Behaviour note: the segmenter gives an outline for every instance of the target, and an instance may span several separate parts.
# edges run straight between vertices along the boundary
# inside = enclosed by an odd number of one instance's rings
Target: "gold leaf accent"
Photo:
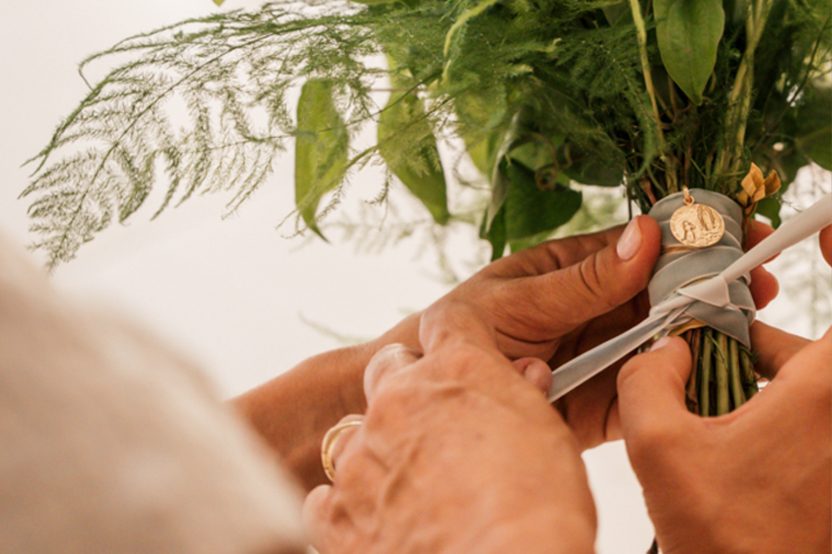
[[[758,202],[776,193],[781,188],[781,181],[778,174],[775,170],[771,170],[768,175],[764,178],[761,170],[756,164],[752,162],[751,167],[747,175],[741,180],[741,189],[737,196],[737,200],[744,209],[746,216],[750,216],[755,210]]]

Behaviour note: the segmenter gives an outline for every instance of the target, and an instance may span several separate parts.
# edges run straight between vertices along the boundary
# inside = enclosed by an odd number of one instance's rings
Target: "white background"
[[[127,225],[109,230],[81,250],[78,259],[54,272],[54,282],[63,289],[114,306],[151,326],[194,356],[214,376],[223,395],[230,396],[266,380],[312,354],[340,345],[339,341],[302,321],[311,320],[351,337],[372,337],[398,321],[404,313],[426,306],[448,288],[436,275],[436,262],[417,240],[376,255],[357,254],[352,245],[328,245],[315,241],[300,247],[300,241],[284,239],[274,226],[292,207],[292,173],[290,156],[281,161],[269,183],[235,217],[222,221],[224,198],[198,198],[150,223],[144,210]],[[19,165],[43,145],[58,121],[76,105],[86,90],[75,69],[78,60],[130,34],[184,18],[217,10],[209,0],[118,2],[99,0],[43,0],[5,4],[0,35],[0,76],[0,106],[0,231],[28,243],[25,203],[16,197],[27,181],[27,171]],[[639,491],[620,442],[599,448],[585,455],[600,517],[599,552],[645,552],[653,535]],[[810,320],[782,299],[760,317],[804,334],[812,332]],[[779,262],[779,270],[793,275],[822,270],[811,248]],[[462,239],[451,254],[458,258],[477,259],[483,251],[462,232]],[[228,0],[226,8],[256,7],[260,2]],[[829,321],[814,321],[815,334]],[[378,179],[378,175],[368,174],[363,179]]]

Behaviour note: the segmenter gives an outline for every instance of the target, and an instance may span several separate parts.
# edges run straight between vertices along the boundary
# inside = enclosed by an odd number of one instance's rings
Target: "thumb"
[[[568,332],[596,317],[608,312],[632,299],[647,286],[660,250],[661,232],[656,221],[646,215],[631,220],[615,245],[611,244],[571,266],[546,274],[528,278],[530,287],[550,320],[546,326],[563,333]]]
[[[667,337],[657,341],[649,352],[635,356],[624,365],[618,376],[617,386],[621,432],[630,449],[661,447],[668,440],[679,434],[687,434],[691,425],[696,419],[687,409],[685,403],[685,386],[691,370],[691,353],[684,340],[674,337]]]

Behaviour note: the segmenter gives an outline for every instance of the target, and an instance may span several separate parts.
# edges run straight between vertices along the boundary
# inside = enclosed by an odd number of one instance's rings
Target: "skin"
[[[464,302],[446,302],[428,309],[421,318],[421,337],[425,355],[399,344],[386,347],[373,358],[363,378],[369,405],[361,427],[344,430],[331,453],[336,469],[334,484],[316,487],[304,503],[304,518],[314,545],[323,554],[347,552],[592,552],[595,530],[595,514],[574,434],[559,413],[548,408],[541,395],[549,386],[525,374],[520,364],[510,364],[499,351],[500,336],[476,307]],[[832,354],[832,330],[817,345],[758,323],[752,330],[761,359],[760,368],[773,384],[744,407],[724,418],[701,419],[686,412],[683,389],[690,370],[690,352],[682,339],[661,341],[653,352],[629,361],[619,375],[621,429],[645,493],[663,552],[825,552],[829,550],[830,420],[831,371],[823,366]],[[529,359],[527,367],[544,363]],[[515,374],[524,373],[526,384]]]
[[[821,250],[824,257],[828,264],[832,265],[832,226],[825,228],[820,234],[819,239]]]
[[[364,386],[369,405],[361,427],[345,430],[337,440],[333,457],[336,468],[334,485],[321,485],[310,493],[304,506],[304,518],[315,548],[323,554],[362,552],[433,553],[469,552],[592,553],[596,526],[595,512],[577,442],[563,418],[547,403],[540,389],[521,377],[516,368],[499,352],[496,333],[465,305],[448,303],[432,312],[430,320],[423,322],[422,333],[425,356],[402,345],[389,345],[374,357],[365,374]]]
[[[326,480],[320,465],[320,443],[325,432],[346,414],[363,412],[367,407],[362,384],[363,373],[372,356],[388,344],[401,343],[418,352],[421,348],[418,331],[421,320],[432,311],[443,311],[448,304],[465,306],[494,331],[497,348],[519,366],[528,368],[529,378],[541,387],[549,381],[548,373],[529,359],[544,359],[554,367],[631,327],[647,315],[648,302],[644,291],[660,249],[660,233],[655,221],[642,215],[631,222],[637,238],[633,255],[623,260],[617,248],[625,227],[620,226],[602,232],[551,241],[517,253],[490,264],[421,313],[414,314],[374,341],[318,355],[305,361],[293,369],[233,400],[234,404],[308,490]],[[557,407],[574,432],[582,450],[606,441],[620,438],[615,385],[618,365],[599,375],[560,400]],[[762,267],[753,271],[752,293],[760,309],[777,294],[777,280]],[[755,224],[748,231],[749,247],[771,232],[765,225]]]
[[[618,375],[621,429],[633,467],[643,487],[646,502],[662,552],[675,553],[697,552],[778,553],[782,552],[827,553],[832,549],[832,367],[832,327],[820,340],[812,342],[758,322],[752,328],[752,341],[759,357],[758,371],[772,382],[744,406],[725,416],[703,419],[686,412],[683,389],[691,370],[691,357],[687,345],[678,338],[657,343],[651,352],[632,358]],[[832,264],[832,226],[820,235],[823,256]]]
[[[670,553],[700,552],[775,553],[787,552],[828,553],[830,549],[832,442],[832,330],[819,340],[800,348],[804,340],[787,336],[771,328],[757,328],[756,337],[768,335],[798,351],[780,366],[768,359],[767,366],[778,371],[765,390],[733,413],[716,418],[701,419],[685,411],[684,384],[691,370],[690,353],[684,341],[674,338],[657,349],[630,360],[618,375],[622,430],[630,460],[642,485],[648,509],[662,551]]]

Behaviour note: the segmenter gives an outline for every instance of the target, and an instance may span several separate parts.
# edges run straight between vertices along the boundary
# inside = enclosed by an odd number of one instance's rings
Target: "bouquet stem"
[[[691,348],[693,367],[687,386],[687,406],[691,412],[704,416],[718,416],[731,412],[749,400],[757,391],[757,376],[754,371],[751,354],[748,349],[734,338],[707,327],[687,331],[683,336]]]

